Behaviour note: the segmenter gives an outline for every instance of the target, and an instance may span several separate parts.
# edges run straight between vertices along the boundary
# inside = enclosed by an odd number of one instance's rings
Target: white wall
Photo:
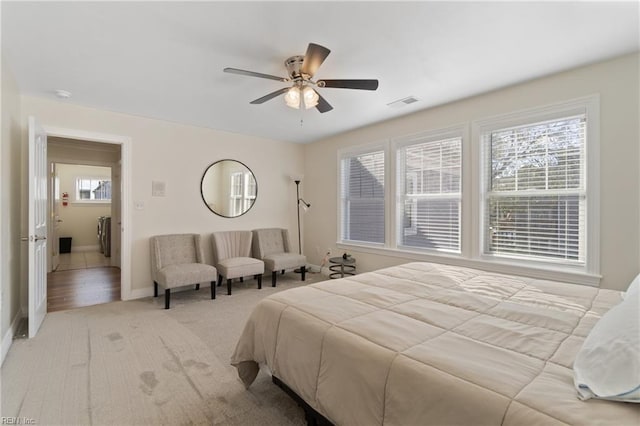
[[[12,333],[12,325],[16,325],[21,314],[20,307],[20,258],[21,188],[19,183],[21,178],[21,140],[22,136],[20,102],[17,84],[10,70],[6,66],[6,62],[2,59],[1,78],[1,134],[0,157],[0,310],[0,325],[2,344],[2,362],[11,343]]]
[[[61,222],[59,226],[59,237],[72,237],[72,250],[76,251],[82,248],[97,247],[99,243],[97,237],[97,218],[101,216],[111,216],[111,203],[78,203],[75,199],[75,186],[76,178],[82,176],[109,179],[111,178],[111,169],[106,167],[64,164],[57,164],[57,172],[61,194],[65,192],[69,193],[69,201],[67,206],[62,206],[62,200],[58,201],[59,206],[58,211]]]
[[[132,297],[150,295],[152,290],[148,237],[158,234],[195,232],[205,235],[203,246],[207,259],[211,262],[210,232],[222,230],[248,230],[261,227],[287,227],[292,235],[296,235],[295,208],[295,185],[288,176],[303,173],[303,149],[300,145],[167,122],[72,105],[52,100],[22,96],[23,133],[26,128],[26,118],[33,114],[44,126],[131,137],[131,179],[130,196],[131,224],[123,223],[131,231],[131,277]],[[233,219],[222,218],[212,213],[203,202],[200,191],[200,183],[206,167],[219,159],[236,159],[247,165],[255,174],[258,184],[258,197],[254,206],[246,215]],[[166,197],[151,197],[152,181],[166,182]]]
[[[640,245],[640,196],[638,189],[640,178],[638,163],[640,142],[639,119],[639,78],[638,53],[524,83],[471,98],[418,112],[407,116],[363,128],[305,146],[305,186],[304,197],[314,205],[305,218],[305,252],[310,261],[317,264],[330,246],[336,254],[342,252],[336,248],[337,232],[337,151],[344,147],[361,145],[428,130],[439,129],[496,115],[555,103],[600,93],[601,205],[601,287],[623,290],[639,271]],[[360,272],[405,263],[407,258],[353,251]],[[463,228],[471,225],[463,222]]]

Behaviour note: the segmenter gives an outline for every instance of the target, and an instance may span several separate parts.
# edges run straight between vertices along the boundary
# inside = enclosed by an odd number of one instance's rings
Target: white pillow
[[[640,403],[640,294],[637,290],[628,291],[627,296],[623,301],[605,313],[590,332],[576,358],[573,365],[574,375],[574,383],[580,399],[598,398],[603,399]]]

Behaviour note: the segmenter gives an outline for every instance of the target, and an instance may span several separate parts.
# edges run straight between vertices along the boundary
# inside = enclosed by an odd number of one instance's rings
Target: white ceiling
[[[73,97],[65,102],[277,140],[305,143],[356,128],[559,71],[639,50],[639,5],[637,1],[619,2],[312,2],[12,2],[2,1],[2,52],[23,94],[55,99],[54,89],[72,91]],[[381,84],[376,92],[326,88],[318,90],[335,109],[322,115],[315,109],[300,111],[287,108],[280,96],[258,106],[248,102],[285,86],[281,82],[223,73],[224,66],[287,77],[283,62],[288,56],[305,53],[309,41],[328,47],[332,52],[316,74],[319,79],[377,78]],[[386,104],[408,96],[415,96],[421,101],[396,109]]]

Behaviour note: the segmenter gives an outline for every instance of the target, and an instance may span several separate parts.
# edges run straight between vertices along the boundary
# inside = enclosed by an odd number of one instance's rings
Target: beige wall
[[[11,342],[10,326],[20,314],[20,251],[21,195],[19,182],[21,178],[21,139],[22,135],[20,123],[21,119],[20,102],[17,84],[6,64],[2,59],[1,84],[1,134],[0,157],[0,304],[1,313],[0,322],[2,345],[2,359]]]
[[[183,125],[67,104],[62,102],[22,96],[22,132],[26,129],[26,117],[34,114],[45,128],[53,127],[131,137],[131,175],[130,198],[131,224],[123,223],[131,232],[131,286],[135,296],[152,294],[148,237],[157,234],[191,232],[203,234],[205,254],[211,260],[210,233],[219,230],[251,229],[262,227],[284,227],[290,230],[291,235],[295,235],[295,184],[289,179],[290,175],[303,173],[303,146],[209,129]],[[253,170],[258,183],[258,198],[254,206],[247,214],[235,219],[222,218],[212,213],[203,202],[200,191],[200,183],[205,169],[213,162],[224,158],[240,160]],[[151,197],[152,181],[166,182],[166,197]]]
[[[111,203],[92,204],[75,202],[75,182],[77,177],[81,176],[111,178],[111,169],[106,167],[80,165],[58,164],[57,171],[60,187],[60,194],[66,191],[69,195],[69,202],[67,206],[63,206],[60,199],[58,211],[61,222],[59,228],[59,237],[72,237],[72,251],[92,246],[96,248],[99,244],[97,237],[97,218],[101,216],[111,216]]]
[[[344,147],[361,145],[428,130],[439,129],[496,115],[555,103],[600,93],[600,110],[601,220],[600,239],[602,287],[623,290],[639,271],[640,247],[640,198],[638,190],[640,179],[638,163],[639,153],[639,76],[638,55],[634,54],[543,78],[471,98],[422,111],[414,114],[363,128],[305,146],[305,186],[304,197],[314,205],[305,218],[305,252],[312,263],[318,264],[328,248],[333,248],[334,253],[341,253],[336,247],[337,233],[337,151]],[[373,254],[350,250],[357,259],[359,272],[407,262],[406,258],[387,255]],[[471,225],[463,222],[463,228]]]

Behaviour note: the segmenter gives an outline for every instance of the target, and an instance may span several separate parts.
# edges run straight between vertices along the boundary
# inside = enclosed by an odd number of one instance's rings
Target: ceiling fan
[[[322,88],[338,88],[368,90],[377,90],[379,81],[375,79],[329,79],[313,80],[315,73],[330,53],[329,49],[317,44],[309,43],[305,56],[292,56],[285,60],[285,64],[289,77],[284,78],[272,75],[234,68],[224,68],[224,72],[279,81],[288,83],[292,82],[293,86],[280,89],[250,102],[252,104],[261,104],[280,95],[285,93],[285,101],[288,106],[298,109],[302,106],[307,109],[314,107],[321,113],[328,112],[334,108],[311,86]]]

